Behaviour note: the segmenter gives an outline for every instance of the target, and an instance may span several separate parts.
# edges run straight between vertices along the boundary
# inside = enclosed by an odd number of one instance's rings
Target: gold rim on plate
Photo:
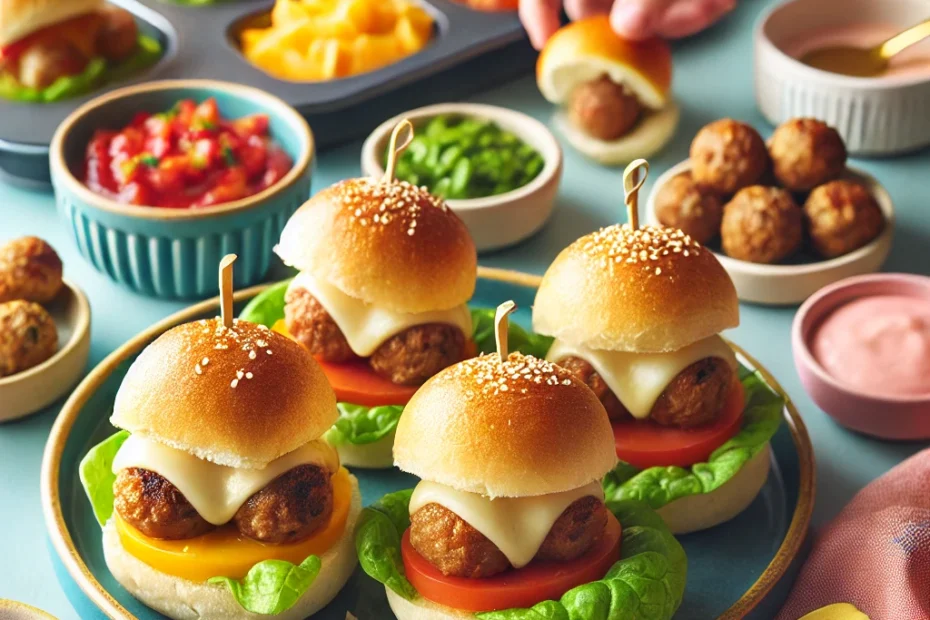
[[[109,617],[115,620],[139,620],[108,593],[92,574],[75,547],[64,519],[59,498],[59,472],[63,451],[69,434],[81,410],[91,396],[119,365],[164,331],[218,307],[218,297],[195,304],[164,319],[138,334],[104,359],[78,386],[64,405],[51,430],[43,458],[41,476],[41,494],[43,513],[53,547],[71,577],[88,598]],[[806,537],[812,515],[815,487],[813,448],[805,424],[790,398],[773,376],[738,345],[728,341],[731,347],[748,361],[763,377],[768,385],[785,399],[785,418],[799,457],[800,488],[797,503],[785,537],[771,562],[747,592],[720,616],[720,620],[735,620],[743,617],[757,607],[784,575],[799,552]],[[526,288],[538,288],[540,276],[509,270],[479,267],[478,277]],[[263,284],[237,292],[233,298],[238,303],[251,299],[271,285]]]

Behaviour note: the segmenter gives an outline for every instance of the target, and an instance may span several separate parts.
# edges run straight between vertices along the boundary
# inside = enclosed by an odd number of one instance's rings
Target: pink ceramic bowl
[[[902,397],[881,397],[861,392],[829,376],[812,354],[809,345],[812,334],[826,316],[841,305],[856,298],[887,294],[910,296],[930,302],[930,277],[906,274],[873,274],[849,278],[823,288],[808,299],[797,312],[792,326],[792,344],[794,359],[802,384],[815,403],[839,423],[851,429],[880,438],[899,440],[921,440],[930,438],[930,396]]]

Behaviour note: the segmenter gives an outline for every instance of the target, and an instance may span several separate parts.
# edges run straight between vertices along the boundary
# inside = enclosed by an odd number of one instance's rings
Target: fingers
[[[629,39],[638,40],[649,38],[655,35],[657,23],[673,0],[616,0],[610,14],[611,27],[620,35]],[[690,2],[695,0],[684,0]]]
[[[561,4],[560,0],[519,0],[519,15],[532,44],[537,50],[542,49],[545,43],[560,27],[559,11]]]
[[[565,0],[565,11],[570,20],[574,21],[597,15],[601,15],[609,13],[615,0]]]
[[[656,34],[666,38],[678,38],[688,36],[706,28],[718,20],[735,7],[735,0],[688,0],[672,3],[655,25]]]

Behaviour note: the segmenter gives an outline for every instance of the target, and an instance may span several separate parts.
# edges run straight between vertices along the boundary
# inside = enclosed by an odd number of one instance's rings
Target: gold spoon
[[[891,58],[908,47],[930,36],[930,18],[894,36],[873,48],[861,48],[846,46],[828,47],[810,51],[802,56],[801,62],[818,69],[840,74],[859,77],[873,77],[879,75],[885,71]]]

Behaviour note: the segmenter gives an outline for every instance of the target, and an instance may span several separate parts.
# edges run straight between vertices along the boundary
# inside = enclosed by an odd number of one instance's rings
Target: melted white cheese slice
[[[414,491],[409,506],[410,514],[431,503],[439,504],[457,515],[496,545],[515,568],[520,568],[528,564],[536,555],[552,527],[566,508],[579,499],[590,496],[603,500],[604,493],[600,483],[596,481],[582,487],[565,492],[531,497],[490,499],[486,496],[457,490],[435,482],[421,481]]]
[[[350,347],[355,354],[361,357],[369,357],[389,338],[413,326],[428,324],[448,324],[459,327],[467,338],[472,334],[471,314],[465,304],[448,310],[412,314],[395,312],[369,304],[346,294],[336,287],[313,277],[306,272],[301,272],[291,283],[290,288],[298,287],[303,288],[311,293],[329,314],[345,336]]]
[[[298,466],[310,464],[319,466],[334,474],[339,468],[338,455],[330,445],[321,440],[311,442],[271,462],[264,469],[248,469],[223,466],[198,458],[184,451],[173,448],[138,434],[133,434],[122,445],[114,460],[112,469],[114,473],[132,467],[150,470],[162,476],[175,486],[206,521],[215,525],[221,525],[230,521],[241,506],[253,495],[282,474]]]
[[[734,352],[720,336],[712,336],[677,351],[662,353],[642,353],[595,350],[582,346],[572,345],[556,339],[547,356],[548,360],[557,363],[561,360],[571,356],[582,358],[593,367],[624,406],[637,419],[647,418],[660,395],[676,376],[690,365],[702,359],[712,357],[722,358],[735,368],[737,364]]]

